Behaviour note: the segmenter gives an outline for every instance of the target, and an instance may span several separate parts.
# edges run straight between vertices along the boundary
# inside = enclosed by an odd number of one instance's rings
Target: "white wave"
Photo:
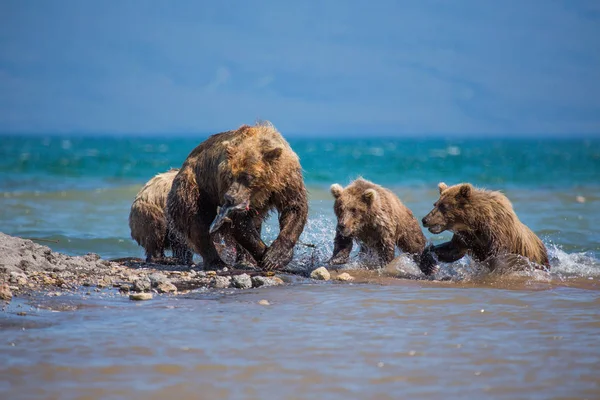
[[[551,244],[547,245],[551,266],[551,271],[552,275],[568,277],[596,277],[600,276],[600,261],[591,254],[586,252],[570,253],[563,251],[559,245]]]

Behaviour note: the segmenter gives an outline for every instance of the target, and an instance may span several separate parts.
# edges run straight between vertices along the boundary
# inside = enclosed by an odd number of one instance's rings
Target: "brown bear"
[[[215,134],[196,147],[189,155],[174,180],[167,202],[167,213],[170,226],[197,252],[203,257],[205,269],[223,268],[227,265],[218,255],[210,234],[217,230],[226,219],[230,224],[223,227],[226,233],[230,234],[236,242],[238,261],[243,262],[244,257],[250,255],[260,267],[269,270],[282,268],[289,263],[293,255],[293,249],[306,223],[308,212],[308,200],[298,156],[270,122],[262,122],[252,126],[245,125],[236,130]],[[278,210],[280,233],[268,248],[260,237],[263,221],[272,209]]]
[[[421,258],[420,269],[428,276],[436,270],[435,254],[440,262],[455,262],[467,254],[481,262],[487,261],[490,266],[494,265],[493,259],[510,255],[525,257],[539,269],[544,269],[550,267],[546,248],[540,239],[526,226],[518,218],[508,198],[500,192],[474,188],[471,184],[465,183],[449,187],[444,183],[439,184],[440,199],[434,204],[434,209],[422,219],[423,224],[431,233],[438,234],[446,230],[452,231],[454,235],[450,241],[436,246],[428,247]]]
[[[129,216],[129,224],[132,238],[145,249],[147,262],[156,262],[164,258],[164,250],[169,248],[173,251],[173,255],[180,262],[184,264],[191,264],[192,254],[185,244],[179,241],[177,237],[171,235],[167,227],[165,212],[167,197],[172,185],[173,181],[179,170],[172,169],[164,173],[158,174],[145,184],[136,196],[131,208]]]
[[[335,199],[334,206],[334,211],[338,221],[336,231],[333,254],[330,264],[342,264],[347,262],[355,239],[361,244],[361,253],[371,250],[378,256],[380,262],[386,264],[393,260],[396,246],[404,252],[414,256],[416,263],[425,246],[426,240],[417,220],[410,211],[393,192],[369,181],[359,178],[343,189],[338,183],[331,186],[331,193]]]

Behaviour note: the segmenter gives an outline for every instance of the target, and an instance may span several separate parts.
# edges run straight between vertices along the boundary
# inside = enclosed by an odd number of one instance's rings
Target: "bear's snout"
[[[423,226],[427,226],[428,220],[428,216],[424,216],[426,217],[423,217],[422,222]]]
[[[337,230],[341,235],[346,237],[351,236],[351,233],[346,225],[342,223],[338,223],[337,227],[336,228]]]

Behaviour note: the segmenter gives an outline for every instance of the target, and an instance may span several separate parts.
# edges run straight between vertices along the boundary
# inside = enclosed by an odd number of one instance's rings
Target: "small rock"
[[[17,315],[20,316],[26,316],[27,314],[26,312],[22,311],[20,312],[18,312]]]
[[[583,196],[576,196],[576,201],[579,203],[584,203],[586,202],[586,198]]]
[[[324,267],[319,267],[311,272],[310,276],[312,279],[323,280],[330,280],[331,275],[330,274],[328,270]]]
[[[207,275],[208,274],[204,271],[192,270],[190,272],[190,277],[195,278],[205,278]]]
[[[210,270],[212,271],[207,271],[205,272],[205,276],[210,277],[216,276],[218,272]]]
[[[108,276],[104,276],[100,278],[96,286],[99,288],[103,288],[112,286],[113,281],[111,280],[113,279]]]
[[[251,277],[247,274],[243,273],[245,274],[237,275],[232,277],[232,283],[234,287],[242,289],[247,289],[252,287],[252,282]]]
[[[150,279],[146,278],[148,277],[144,277],[138,279],[133,282],[133,286],[132,290],[138,292],[143,292],[150,291],[151,287],[151,284]]]
[[[12,299],[12,293],[9,287],[6,283],[2,283],[4,284],[0,284],[0,300],[9,301]]]
[[[272,276],[274,277],[270,277],[270,281],[271,280],[273,286],[282,285],[286,284],[285,283],[282,279],[276,276]]]
[[[15,284],[22,285],[26,285],[27,283],[27,277],[24,273],[15,271],[12,271],[10,274],[9,282]]]
[[[140,301],[149,300],[153,297],[151,293],[134,293],[129,295],[129,299],[135,301]]]
[[[345,272],[340,274],[336,277],[336,280],[343,281],[353,281],[355,278],[349,274]]]
[[[211,283],[211,287],[219,289],[228,288],[230,285],[231,281],[231,277],[227,276],[216,276],[212,279]]]
[[[160,284],[169,282],[166,276],[160,273],[153,273],[148,276],[149,279],[151,284],[151,287],[158,287]]]
[[[267,306],[270,305],[269,301],[265,299],[263,299],[259,301],[258,304],[261,305]]]
[[[177,292],[177,287],[171,283],[169,282],[164,282],[159,284],[156,288],[156,290],[160,293],[172,293]]]
[[[280,278],[275,276],[274,277],[254,276],[256,277],[252,277],[252,281],[253,287],[263,287],[274,286],[283,285],[284,281]]]
[[[130,286],[128,285],[122,285],[119,287],[119,291],[123,293],[126,293],[130,291]]]
[[[85,261],[91,262],[96,261],[97,261],[101,258],[98,254],[92,253],[87,253],[84,257]]]
[[[56,284],[56,280],[48,276],[45,276],[43,279],[43,283],[49,285],[54,285]]]

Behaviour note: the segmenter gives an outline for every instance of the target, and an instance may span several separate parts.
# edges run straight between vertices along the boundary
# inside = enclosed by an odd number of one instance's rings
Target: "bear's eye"
[[[447,206],[444,204],[439,204],[438,207],[439,211],[443,213],[447,211]]]
[[[351,214],[356,214],[357,210],[356,208],[350,208],[349,211]]]
[[[250,174],[246,173],[241,173],[238,178],[241,182],[247,185],[251,184],[255,177]]]

